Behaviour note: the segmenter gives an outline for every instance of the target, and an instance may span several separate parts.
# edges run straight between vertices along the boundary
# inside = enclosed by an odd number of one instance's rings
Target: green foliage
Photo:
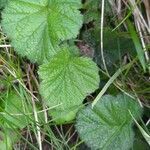
[[[130,113],[131,115],[136,124],[144,138],[149,145],[150,147],[150,136],[142,127],[141,125],[140,127],[140,125],[134,117],[130,111]]]
[[[76,127],[80,135],[80,136],[87,144],[90,147],[94,150],[98,149],[113,150],[127,150],[131,148],[133,144],[133,141],[134,133],[132,129],[133,120],[129,112],[129,110],[130,110],[135,118],[138,118],[141,114],[141,110],[137,102],[136,102],[128,96],[120,94],[115,97],[108,95],[103,96],[92,109],[90,104],[87,108],[86,108],[80,111],[77,118],[77,123]]]
[[[142,140],[136,139],[134,143],[133,150],[149,150],[149,146],[144,142]]]
[[[12,45],[19,54],[28,58],[33,62],[37,62],[41,63],[44,62],[53,56],[57,51],[58,44],[62,41],[73,38],[77,36],[78,32],[82,25],[82,16],[78,10],[81,6],[81,1],[79,0],[73,1],[75,0],[57,0],[53,1],[47,0],[14,0],[9,2],[2,14],[2,25],[4,32],[6,32],[12,41]]]
[[[0,0],[0,9],[4,8],[8,0]]]
[[[120,61],[122,57],[123,56],[128,53],[132,56],[135,56],[135,51],[134,45],[132,41],[127,34],[122,32],[119,33],[115,31],[113,33],[110,28],[105,28],[104,31],[104,55],[107,67],[108,67],[109,71],[110,71],[114,72],[116,69],[120,67]],[[101,66],[101,68],[103,68],[102,57],[101,59],[100,42],[100,28],[98,27],[94,27],[96,28],[93,28],[84,32],[82,37],[90,46],[92,48],[95,50],[95,54],[94,58],[97,64]]]
[[[41,65],[40,67],[39,74],[42,80],[42,82],[40,88],[41,94],[44,98],[49,107],[55,106],[61,104],[53,111],[52,115],[53,115],[58,118],[58,113],[61,117],[63,122],[64,118],[69,118],[65,121],[73,119],[75,116],[73,112],[77,112],[78,108],[82,103],[84,99],[87,95],[91,93],[98,88],[99,84],[99,81],[98,68],[94,62],[90,59],[85,57],[79,57],[72,53],[70,52],[76,47],[71,47],[63,46],[61,52],[60,52],[49,61],[49,63]],[[65,111],[67,112],[62,116],[61,116],[64,112]],[[59,111],[57,112],[55,114],[55,111]],[[73,111],[69,113],[68,114],[69,111]]]
[[[96,21],[94,22],[99,23],[100,21],[100,12],[101,2],[98,0],[86,0],[84,4],[83,5],[83,9],[85,10],[84,17],[84,23],[88,23],[92,21]],[[105,3],[105,14],[110,14],[111,12],[111,10],[108,0],[106,0]]]
[[[8,129],[4,131],[2,129],[0,132],[0,150],[10,150],[14,149],[12,148],[13,144],[17,142],[20,137],[20,135],[17,135],[17,133],[15,131],[9,130]]]
[[[137,53],[139,60],[142,66],[144,71],[146,71],[146,64],[144,55],[144,51],[140,42],[140,40],[138,36],[134,27],[130,21],[128,19],[128,25],[129,31],[131,35],[131,37],[134,43]]]
[[[9,2],[5,9],[2,13],[2,25],[3,29],[11,39],[12,45],[18,53],[29,58],[33,62],[44,63],[40,68],[40,76],[42,80],[40,91],[46,102],[48,106],[52,107],[61,103],[62,105],[50,112],[53,118],[59,118],[58,120],[61,122],[72,120],[77,112],[85,97],[92,92],[99,86],[99,81],[98,68],[91,59],[74,56],[72,54],[76,54],[78,50],[74,47],[70,48],[67,46],[61,46],[60,48],[60,43],[66,40],[71,39],[76,37],[82,25],[82,16],[78,9],[81,8],[81,1],[59,0],[54,1],[44,0],[33,1],[25,0],[14,0]]]
[[[149,133],[147,127],[143,128],[136,120],[140,117],[142,113],[141,109],[136,101],[125,95],[121,94],[118,95],[118,89],[130,95],[129,91],[131,92],[131,96],[136,97],[144,103],[144,99],[148,99],[149,86],[148,86],[148,77],[144,75],[143,70],[140,75],[138,71],[142,68],[136,61],[136,50],[139,59],[145,71],[146,69],[144,54],[137,33],[135,33],[134,28],[129,22],[127,26],[118,26],[118,31],[112,32],[112,28],[114,28],[118,22],[113,15],[108,0],[105,1],[104,26],[104,39],[103,43],[104,49],[104,57],[109,73],[104,69],[101,51],[100,27],[101,11],[101,1],[97,0],[4,0],[0,0],[0,19],[2,30],[0,29],[0,58],[0,131],[0,149],[12,149],[12,145],[17,142],[18,138],[26,141],[25,146],[30,145],[30,140],[23,138],[29,133],[21,132],[20,136],[16,135],[19,129],[24,129],[26,132],[26,127],[31,127],[31,142],[33,133],[37,140],[37,144],[41,150],[41,145],[46,149],[43,145],[47,139],[53,140],[48,144],[53,146],[49,149],[89,149],[85,147],[88,146],[93,150],[101,149],[110,150],[147,149],[146,140],[149,142]],[[75,132],[72,126],[68,128],[68,123],[72,123],[75,118],[78,112],[76,127],[78,131],[80,140],[73,141]],[[142,134],[141,137],[133,132],[133,125],[135,121]],[[94,62],[85,56],[94,52]],[[16,56],[15,51],[22,56],[28,58],[31,62]],[[101,79],[102,81],[100,85],[99,69],[97,65],[101,66]],[[137,147],[137,142],[142,144],[143,148]],[[85,106],[95,98],[92,105]],[[117,8],[117,13],[120,8],[126,8],[123,6]],[[128,9],[124,9],[123,17]],[[61,124],[60,129],[60,133],[57,124]],[[149,118],[148,112],[144,117]],[[119,13],[117,17],[123,19]],[[106,93],[118,96],[105,95]],[[40,64],[39,66],[31,63],[36,63]],[[32,102],[33,111],[30,104],[32,100]],[[83,24],[80,34],[78,33]],[[141,85],[146,88],[137,87]],[[56,128],[53,134],[53,127]],[[37,148],[31,145],[32,149]],[[127,32],[125,31],[130,31],[130,36]],[[79,48],[75,47],[75,42]],[[62,126],[62,124],[67,124],[67,126]],[[41,141],[41,136],[45,138]],[[59,135],[55,136],[56,131]],[[98,92],[94,92],[97,88]],[[9,138],[13,135],[13,139]],[[6,33],[6,36],[2,33]],[[135,82],[131,81],[138,80]]]
[[[84,22],[87,23],[91,22],[92,21],[96,21],[100,19],[100,12],[98,10],[99,4],[100,6],[100,1],[98,0],[88,0],[84,3],[83,7],[85,10],[86,11],[84,15]]]
[[[23,104],[23,99],[21,99],[21,97],[15,92],[8,92],[10,93],[6,93],[2,95],[0,101],[1,99],[1,106],[4,106],[1,109],[0,117],[1,123],[3,123],[6,128],[19,128],[21,129],[25,127],[29,124],[28,120],[30,119],[26,118],[30,116],[25,116],[25,110],[27,106],[25,106],[25,101]],[[29,106],[28,107],[29,109]]]
[[[149,146],[145,139],[143,138],[141,133],[139,132],[141,131],[137,131],[139,129],[137,129],[135,135],[135,138],[133,146],[133,150],[149,150]]]
[[[0,149],[3,150],[12,150],[12,146],[11,137],[7,134],[9,133],[4,133],[0,131]]]

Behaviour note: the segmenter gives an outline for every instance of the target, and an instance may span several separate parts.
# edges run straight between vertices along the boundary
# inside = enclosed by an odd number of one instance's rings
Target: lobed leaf
[[[75,47],[70,47],[64,46],[60,52],[50,60],[50,62],[46,64],[44,64],[40,67],[39,72],[40,77],[42,80],[42,82],[40,86],[40,90],[42,95],[46,101],[47,105],[51,107],[58,105],[61,105],[54,109],[57,111],[53,110],[51,114],[55,116],[55,117],[62,116],[59,118],[62,118],[62,122],[67,119],[67,121],[72,120],[75,116],[75,115],[83,101],[86,96],[91,93],[95,91],[99,86],[99,81],[98,68],[94,62],[91,59],[83,57],[79,57],[72,53],[71,54],[71,49],[75,49]],[[64,114],[65,110],[67,112]]]
[[[2,14],[2,27],[4,31],[9,36],[12,41],[12,45],[19,54],[28,58],[33,62],[37,62],[41,63],[52,57],[57,51],[57,45],[62,41],[76,37],[82,25],[82,16],[78,10],[81,6],[81,0],[11,0],[6,7]]]
[[[129,97],[121,94],[116,97],[115,97],[108,95],[103,96],[94,107],[93,110],[91,105],[90,105],[86,108],[80,111],[77,118],[77,122],[76,127],[82,140],[84,140],[87,144],[90,147],[94,150],[100,149],[107,150],[127,150],[131,148],[133,144],[134,133],[132,129],[133,120],[129,112],[129,109],[135,117],[136,118],[140,116],[141,112],[140,108],[137,102],[136,102]]]

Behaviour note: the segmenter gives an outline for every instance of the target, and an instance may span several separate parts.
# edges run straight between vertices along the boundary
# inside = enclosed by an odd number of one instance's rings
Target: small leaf
[[[102,97],[94,107],[93,110],[91,105],[90,105],[86,108],[80,111],[77,118],[77,122],[76,127],[82,140],[86,142],[88,146],[92,148],[92,150],[102,149],[107,150],[127,150],[131,148],[133,144],[133,140],[134,134],[132,128],[133,121],[134,122],[128,111],[129,109],[136,118],[140,116],[141,112],[139,105],[133,100],[129,97],[121,94],[116,97],[115,97],[108,95]]]
[[[6,7],[2,14],[2,25],[4,32],[6,32],[12,41],[12,45],[19,54],[23,56],[27,56],[31,61],[41,63],[45,61],[55,54],[56,54],[57,50],[56,45],[65,40],[76,37],[82,25],[82,16],[78,10],[81,6],[81,0],[51,0],[11,0]]]
[[[94,22],[98,23],[100,22],[100,10],[99,10],[101,7],[101,1],[97,0],[86,0],[84,4],[83,5],[83,9],[85,10],[84,17],[84,23],[88,23],[92,21],[96,21]],[[108,16],[112,14],[110,5],[108,1],[105,1],[105,14]]]
[[[85,10],[84,17],[84,21],[85,23],[89,23],[89,22],[94,20],[95,21],[99,21],[100,17],[100,13],[98,9],[100,4],[100,1],[98,0],[88,0],[84,3],[83,7],[86,11]]]
[[[39,70],[39,74],[42,80],[42,82],[40,86],[40,90],[42,95],[46,101],[47,105],[51,107],[58,105],[59,105],[56,109],[55,107],[56,112],[52,114],[57,114],[61,115],[65,112],[74,111],[74,113],[70,112],[70,113],[72,117],[63,115],[66,118],[70,118],[66,121],[72,120],[74,118],[79,106],[81,105],[85,97],[89,94],[95,91],[99,86],[99,81],[98,68],[94,62],[90,59],[88,58],[75,56],[75,55],[71,53],[72,49],[76,50],[75,49],[75,47],[70,47],[64,46],[60,52],[50,60],[50,62],[41,66]],[[68,114],[67,112],[66,115]]]
[[[3,111],[0,112],[0,118],[2,123],[3,121],[3,125],[4,123],[6,127],[11,128],[21,128],[21,129],[28,125],[29,121],[28,123],[29,117],[28,119],[26,115],[25,114],[25,102],[23,105],[21,97],[15,92],[9,92],[8,94],[4,94],[3,99],[1,96],[2,102],[1,106],[3,106]]]
[[[13,144],[17,143],[21,137],[19,134],[17,134],[15,130],[1,129],[0,134],[0,150],[12,150],[13,148]]]

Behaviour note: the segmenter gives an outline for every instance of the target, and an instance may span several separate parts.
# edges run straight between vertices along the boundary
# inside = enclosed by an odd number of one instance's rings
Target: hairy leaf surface
[[[0,9],[5,7],[6,4],[8,0],[0,0]]]
[[[42,63],[44,61],[48,59],[56,53],[57,49],[56,45],[60,42],[68,39],[76,37],[82,24],[82,16],[78,10],[81,6],[81,0],[11,0],[6,7],[2,14],[2,25],[4,32],[6,32],[12,41],[12,45],[19,54],[23,56],[27,56],[31,61],[36,62]]]
[[[51,114],[54,114],[56,118],[58,115],[62,115],[66,118],[69,118],[66,120],[70,120],[75,117],[74,113],[76,113],[78,108],[82,103],[85,97],[89,94],[95,91],[99,86],[99,81],[98,68],[94,62],[90,59],[88,58],[75,56],[75,55],[71,53],[71,49],[75,49],[75,47],[70,48],[66,46],[62,48],[62,49],[58,54],[51,59],[49,63],[45,64],[44,64],[40,67],[39,74],[42,80],[41,87],[40,85],[40,90],[42,95],[46,101],[46,102],[50,107],[55,106],[61,104],[55,110],[57,111]],[[71,116],[66,116],[67,114],[71,114]],[[66,111],[65,115],[64,111]]]
[[[136,118],[140,116],[141,112],[139,105],[134,100],[129,97],[121,94],[116,97],[111,96],[107,95],[102,97],[94,107],[92,110],[91,105],[90,105],[86,108],[80,111],[77,118],[77,122],[76,127],[80,135],[80,136],[87,144],[90,147],[94,150],[100,149],[107,150],[127,150],[131,148],[133,144],[133,140],[134,134],[132,129],[132,125],[134,121],[129,113],[129,109]]]

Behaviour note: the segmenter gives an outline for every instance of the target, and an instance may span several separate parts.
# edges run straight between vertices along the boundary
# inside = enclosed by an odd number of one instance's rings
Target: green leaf
[[[64,107],[63,109],[59,108],[59,107],[50,111],[49,112],[50,116],[52,116],[54,122],[55,120],[55,123],[60,124],[68,123],[72,121],[76,116],[76,115],[79,110],[80,109],[84,106],[82,105],[84,104],[76,105],[74,103],[72,107],[69,103],[68,105],[67,102],[65,102],[63,103]]]
[[[80,111],[77,118],[77,122],[76,127],[82,140],[84,140],[87,144],[90,147],[94,150],[100,149],[107,150],[127,150],[131,148],[133,144],[133,140],[134,134],[132,128],[133,120],[128,110],[130,110],[136,119],[140,116],[141,112],[141,110],[137,102],[136,102],[128,96],[120,94],[115,97],[108,95],[103,96],[94,107],[93,110],[91,105],[90,105],[86,108]]]
[[[40,91],[46,102],[48,106],[52,107],[58,105],[60,105],[54,109],[53,110],[51,114],[55,116],[54,117],[58,118],[58,115],[62,117],[59,119],[63,121],[60,122],[68,121],[74,119],[75,115],[83,101],[86,96],[91,93],[95,91],[99,86],[99,81],[98,68],[94,62],[91,59],[83,57],[79,57],[73,54],[71,49],[75,49],[77,47],[70,47],[64,46],[60,52],[50,60],[50,62],[46,64],[44,64],[40,67],[39,72],[40,77],[42,80],[42,82],[40,86]],[[65,115],[64,111],[66,111]]]
[[[21,137],[21,136],[17,134],[15,130],[1,129],[0,134],[0,150],[12,150],[13,148],[13,144],[17,143],[18,141]]]
[[[0,149],[3,150],[12,150],[12,142],[10,137],[7,132],[6,134],[0,131]],[[13,138],[14,138],[14,137],[13,136]]]
[[[100,5],[100,1],[98,0],[88,0],[84,3],[83,7],[86,11],[84,14],[84,21],[85,23],[89,23],[89,22],[94,20],[95,21],[99,21],[100,17],[100,13],[98,9],[99,5]]]
[[[3,107],[2,112],[1,110],[0,115],[1,123],[2,121],[4,125],[5,124],[6,127],[11,128],[21,128],[21,129],[28,125],[29,124],[29,120],[28,116],[25,115],[25,101],[23,104],[23,99],[15,92],[9,92],[8,94],[4,94],[1,98],[2,102],[1,107]]]
[[[96,21],[98,24],[100,21],[100,15],[101,1],[97,0],[86,0],[84,4],[83,5],[83,9],[85,10],[84,17],[84,23],[88,23],[92,21]],[[107,16],[113,13],[111,13],[111,9],[110,5],[108,1],[105,1],[105,13]]]
[[[82,16],[78,10],[81,6],[81,0],[75,0],[77,1],[71,0],[11,0],[6,7],[2,14],[2,27],[12,41],[12,45],[19,54],[23,56],[27,56],[31,61],[41,63],[52,57],[57,51],[56,45],[62,41],[76,37],[82,25]]]
[[[0,0],[0,9],[4,8],[8,0]]]

